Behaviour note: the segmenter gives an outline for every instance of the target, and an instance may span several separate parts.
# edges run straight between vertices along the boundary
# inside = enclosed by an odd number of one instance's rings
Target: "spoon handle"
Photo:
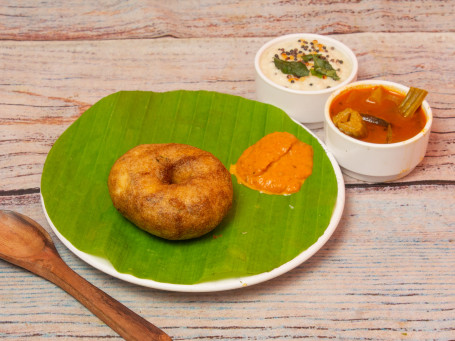
[[[0,258],[30,271],[50,281],[63,289],[79,301],[121,336],[127,340],[150,340],[165,341],[172,340],[167,334],[114,299],[84,279],[75,272],[62,260],[49,235],[42,226],[28,217],[16,212],[0,210]]]
[[[39,275],[47,279],[60,287],[76,299],[126,340],[156,340],[163,341],[172,340],[167,334],[107,294],[90,283],[75,272],[61,259],[56,250],[52,248],[45,248],[42,259],[43,263]]]

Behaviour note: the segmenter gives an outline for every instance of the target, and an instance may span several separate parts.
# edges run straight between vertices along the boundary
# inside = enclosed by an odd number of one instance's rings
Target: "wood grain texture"
[[[151,339],[159,341],[170,341],[171,339],[161,330],[114,299],[98,288],[94,286],[76,273],[60,258],[51,238],[44,228],[29,217],[13,211],[0,210],[0,258],[31,272],[57,285],[76,299],[95,315],[99,318],[125,339],[133,341],[141,341],[145,339]]]
[[[168,333],[175,340],[265,340],[318,339],[362,340],[455,340],[455,69],[455,2],[448,0],[390,1],[381,0],[361,1],[236,1],[232,0],[166,1],[6,1],[0,2],[0,209],[14,210],[31,217],[49,231],[63,260],[80,275]],[[166,292],[141,287],[118,280],[96,270],[75,257],[53,234],[45,219],[39,198],[41,172],[48,151],[64,130],[98,100],[116,90],[168,91],[177,89],[218,91],[255,99],[253,59],[258,47],[279,34],[306,32],[332,35],[352,48],[359,60],[359,79],[384,79],[425,88],[435,118],[426,157],[410,175],[396,182],[384,184],[368,184],[346,177],[346,204],[342,219],[333,236],[318,253],[294,270],[269,282],[229,292],[192,294]],[[119,339],[118,335],[63,291],[52,284],[0,260],[0,338],[18,340],[86,340]],[[322,138],[324,132],[317,129],[316,134]]]
[[[4,83],[0,88],[0,139],[5,142],[0,145],[0,168],[5,176],[0,186],[0,191],[11,190],[21,184],[20,188],[38,188],[43,164],[48,151],[59,135],[91,105],[110,93],[122,90],[170,91],[180,89],[218,91],[255,99],[253,58],[256,50],[270,38],[216,39],[184,39],[164,38],[157,40],[149,39],[121,41],[45,42],[0,42],[0,58],[3,62]],[[405,181],[455,180],[454,152],[455,130],[455,84],[450,80],[455,79],[455,66],[452,60],[455,54],[455,34],[381,34],[361,33],[336,37],[350,46],[358,56],[360,66],[358,79],[384,79],[406,84],[412,84],[429,90],[428,100],[432,108],[435,119],[426,158]],[[438,63],[434,63],[434,50],[442,51],[438,56]],[[403,53],[412,57],[403,59]]]
[[[92,2],[72,0],[60,1],[36,2],[31,1],[9,2],[2,8],[0,38],[6,40],[73,40],[132,39],[156,38],[169,36],[177,38],[240,37],[276,36],[288,33],[303,32],[326,34],[357,33],[362,32],[455,32],[455,3],[449,0],[435,1],[399,1],[387,0],[353,1],[347,0],[329,1],[295,0],[277,1],[196,0],[184,1],[173,0],[167,1],[154,0],[124,1],[100,1]]]
[[[328,339],[419,340],[435,339],[446,340],[453,338],[455,321],[454,240],[455,219],[453,186],[417,185],[415,186],[380,188],[348,188],[346,207],[342,220],[329,242],[311,259],[294,270],[269,282],[242,289],[219,293],[197,294],[172,293],[144,288],[116,280],[89,267],[75,257],[58,242],[59,251],[68,264],[82,276],[163,329],[176,340],[244,339],[261,340],[276,338],[280,340],[314,338]],[[0,303],[14,313],[0,313],[0,335],[27,338],[69,338],[74,334],[77,338],[92,339],[116,336],[77,302],[49,283],[0,261]],[[38,195],[32,195],[26,200],[27,206],[18,201],[11,209],[25,210],[25,214],[42,217]],[[404,203],[403,192],[412,193]],[[416,218],[415,210],[426,212]]]

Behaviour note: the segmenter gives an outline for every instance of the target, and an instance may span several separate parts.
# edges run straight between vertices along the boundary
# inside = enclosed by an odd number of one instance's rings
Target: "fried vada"
[[[156,236],[171,240],[183,240],[199,237],[211,231],[221,222],[228,212],[232,204],[233,196],[233,188],[230,174],[220,160],[211,153],[189,145],[173,143],[166,144],[145,144],[137,146],[127,152],[116,161],[112,167],[108,179],[108,188],[114,207],[124,216],[138,227]]]

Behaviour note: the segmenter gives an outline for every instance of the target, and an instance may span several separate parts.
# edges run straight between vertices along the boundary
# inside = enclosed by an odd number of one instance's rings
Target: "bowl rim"
[[[347,141],[362,146],[379,149],[391,149],[411,144],[427,135],[431,130],[433,119],[431,108],[426,100],[423,101],[422,106],[427,119],[426,123],[420,132],[409,139],[402,141],[393,143],[385,144],[367,142],[356,139],[341,132],[334,124],[330,116],[330,106],[333,100],[343,92],[356,87],[364,87],[370,85],[381,85],[386,87],[386,88],[405,93],[409,92],[409,87],[399,83],[385,80],[375,79],[377,80],[364,80],[353,82],[342,87],[333,92],[326,101],[324,109],[324,121],[326,124],[333,132]]]
[[[280,90],[291,93],[296,94],[318,95],[319,94],[328,94],[353,81],[358,72],[358,63],[357,58],[353,51],[346,45],[338,40],[335,39],[328,36],[310,33],[294,33],[290,34],[279,36],[270,40],[261,46],[261,47],[256,53],[254,63],[256,74],[264,81],[271,86]],[[259,61],[261,56],[266,49],[275,43],[293,38],[294,37],[301,37],[309,39],[318,39],[329,42],[339,49],[351,60],[352,68],[351,72],[345,80],[337,85],[326,89],[318,90],[299,90],[287,88],[274,82],[264,75],[259,65]]]

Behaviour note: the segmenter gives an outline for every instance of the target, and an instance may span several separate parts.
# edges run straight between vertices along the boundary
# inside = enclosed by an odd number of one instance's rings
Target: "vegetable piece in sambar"
[[[339,130],[348,135],[357,138],[361,138],[367,136],[367,130],[366,125],[363,120],[361,115],[356,111],[350,108],[347,108],[342,111],[333,117],[333,121],[335,125]]]

